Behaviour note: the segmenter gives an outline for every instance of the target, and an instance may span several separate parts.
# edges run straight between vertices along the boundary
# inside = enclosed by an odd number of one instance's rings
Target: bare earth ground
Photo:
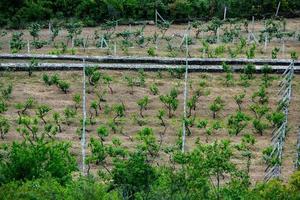
[[[256,58],[271,58],[271,52],[275,47],[280,48],[280,52],[278,54],[278,58],[290,58],[290,54],[293,50],[300,54],[300,41],[296,38],[292,38],[288,39],[285,39],[285,47],[283,48],[282,41],[274,38],[268,46],[266,52],[264,49],[264,44],[258,44],[256,51]],[[94,33],[97,29],[100,34],[104,32],[98,27],[94,28],[84,28],[79,38],[89,38],[88,47],[85,52],[80,48],[75,47],[75,54],[96,55],[114,55],[113,50],[114,42],[109,43],[110,49],[100,49],[95,47]],[[160,41],[157,45],[150,42],[148,46],[144,48],[140,48],[136,43],[133,48],[129,48],[127,53],[121,50],[120,39],[117,39],[117,51],[116,55],[120,56],[124,55],[135,56],[148,56],[147,50],[151,47],[157,47],[156,52],[157,56],[166,57],[171,56],[167,49],[167,45],[166,41]],[[190,45],[190,57],[206,57],[200,49],[203,47],[202,42],[202,37],[212,33],[207,33],[201,34],[199,39],[195,39],[195,31],[193,28],[190,33],[194,44]],[[185,25],[172,25],[170,29],[166,32],[166,36],[171,36],[175,34],[183,36],[188,26],[187,24]],[[300,34],[300,21],[299,17],[294,19],[287,19],[287,25],[286,30]],[[0,42],[2,46],[0,53],[10,53],[9,44],[13,30],[9,30],[7,35],[3,37],[0,37]],[[53,45],[49,45],[37,50],[31,47],[31,53],[47,54],[53,52]],[[234,47],[239,41],[237,38],[234,43],[224,44],[221,43],[213,45],[209,48],[213,49],[221,45],[225,45],[225,54],[218,56],[221,57],[229,57],[227,47]],[[146,25],[144,36],[152,36],[156,32],[161,35],[158,28],[152,25]],[[67,31],[62,29],[55,41],[56,45],[62,42],[67,42]],[[264,25],[264,21],[256,21],[254,27],[254,32],[257,39],[259,38],[259,31],[263,30]],[[124,30],[129,30],[133,31],[141,28],[143,26],[118,26],[115,32],[115,34]],[[49,33],[48,29],[43,29],[40,34],[40,39],[47,40],[49,39]],[[183,39],[179,37],[174,37],[171,42],[174,47],[179,47]],[[27,30],[17,30],[26,33],[23,37],[25,41],[33,41]],[[177,57],[185,57],[185,52],[178,50],[176,54]],[[247,38],[248,36],[242,24],[242,29],[241,33],[242,37]],[[23,53],[27,53],[27,46],[20,52]],[[236,57],[246,57],[244,52]],[[252,28],[251,22],[249,22],[249,30],[253,29]],[[67,47],[71,48],[71,42],[69,42]],[[222,31],[220,31],[220,35],[223,35]],[[69,50],[66,54],[70,54]],[[228,26],[228,24],[224,26]]]
[[[147,95],[150,100],[148,108],[144,113],[146,125],[145,126],[153,128],[155,134],[158,141],[160,141],[160,133],[164,130],[156,116],[158,109],[164,108],[159,99],[159,95],[167,93],[172,89],[170,88],[177,86],[180,92],[179,98],[180,102],[174,117],[171,119],[165,118],[167,123],[167,130],[162,139],[162,148],[175,145],[178,134],[182,126],[181,120],[183,109],[183,80],[171,78],[168,72],[162,72],[163,77],[158,79],[157,72],[145,72],[146,76],[146,87],[134,87],[134,94],[129,94],[130,89],[124,78],[125,75],[135,77],[139,74],[135,71],[101,71],[113,77],[112,87],[114,92],[111,96],[106,85],[101,84],[94,90],[88,85],[87,105],[88,109],[91,101],[96,99],[95,92],[100,91],[107,90],[108,94],[104,97],[107,101],[102,104],[103,108],[106,104],[110,107],[118,103],[124,102],[126,109],[126,117],[118,120],[122,128],[125,135],[121,135],[118,131],[115,135],[111,130],[109,136],[105,142],[109,144],[114,137],[118,138],[122,141],[122,145],[130,149],[135,148],[136,140],[136,134],[141,128],[134,119],[135,114],[140,120],[137,100]],[[13,83],[13,91],[12,98],[9,102],[9,110],[3,114],[10,119],[11,127],[10,132],[2,143],[11,142],[15,140],[22,140],[16,131],[17,123],[16,124],[17,114],[14,105],[18,102],[23,102],[29,97],[33,97],[41,104],[48,104],[52,109],[46,120],[52,120],[52,114],[55,110],[63,115],[64,108],[74,105],[72,98],[75,93],[82,94],[82,71],[64,71],[62,72],[35,72],[31,78],[24,72],[0,72],[0,82],[3,84]],[[224,83],[225,74],[217,73],[189,73],[189,91],[190,97],[199,86],[200,80],[205,80],[207,84],[207,88],[211,94],[207,96],[201,96],[195,112],[196,120],[205,119],[209,120],[209,125],[213,121],[211,112],[208,107],[217,96],[221,96],[225,102],[225,109],[218,114],[217,118],[221,123],[223,128],[217,131],[209,138],[209,142],[222,139],[230,139],[234,144],[240,141],[243,134],[248,133],[254,134],[257,141],[253,150],[255,156],[252,162],[250,175],[254,182],[263,180],[265,167],[266,167],[262,159],[262,150],[270,144],[272,128],[268,129],[262,137],[254,131],[251,122],[247,127],[239,136],[229,136],[225,128],[229,115],[234,113],[237,107],[234,101],[233,96],[241,93],[244,89],[239,83],[239,74],[234,74],[236,84],[227,88]],[[288,135],[284,149],[284,155],[282,177],[285,181],[293,171],[293,162],[295,159],[296,145],[296,141],[299,123],[300,99],[300,76],[296,75],[293,81],[293,95],[292,102],[290,106],[289,123],[290,131]],[[81,160],[81,149],[79,137],[76,131],[80,126],[79,120],[82,116],[82,110],[78,109],[77,119],[69,126],[62,124],[63,132],[57,135],[57,139],[67,141],[72,143],[72,152],[78,157],[78,164]],[[51,74],[56,73],[63,79],[71,83],[70,93],[66,94],[62,92],[55,86],[47,86],[43,83],[42,78],[43,73]],[[96,128],[101,124],[107,124],[114,116],[113,112],[109,114],[105,114],[101,109],[99,117],[96,118],[96,125],[87,127],[87,142],[92,137],[99,138],[96,133]],[[250,82],[252,86],[245,88],[246,96],[245,101],[242,106],[244,111],[253,117],[253,115],[249,109],[252,94],[257,90],[261,81],[260,75],[256,75],[256,78]],[[187,137],[187,150],[192,150],[195,143],[198,138],[205,144],[205,134],[203,129],[191,127],[192,135]],[[278,84],[280,80],[278,75],[272,75],[276,77],[268,91],[270,102],[269,104],[273,111],[279,99],[277,95],[279,89]],[[149,86],[153,83],[157,83],[159,88],[159,94],[155,96],[150,93]],[[246,161],[236,154],[234,161],[242,168],[246,166]],[[168,157],[162,152],[157,162],[162,163],[166,162]],[[36,109],[31,109],[29,113],[34,114]],[[128,136],[134,139],[132,142]]]

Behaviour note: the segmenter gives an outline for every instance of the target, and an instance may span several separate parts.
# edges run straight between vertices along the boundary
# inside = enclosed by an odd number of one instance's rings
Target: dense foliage
[[[215,16],[223,17],[224,6],[228,7],[228,17],[249,17],[253,16],[261,17],[274,15],[276,11],[278,0],[261,0],[257,1],[237,0],[202,0],[198,1],[194,0],[127,0],[120,1],[114,0],[51,0],[28,1],[26,0],[13,0],[9,1],[0,1],[0,26],[7,25],[11,27],[17,27],[24,26],[24,22],[45,21],[55,18],[60,19],[65,19],[76,18],[82,20],[87,25],[94,25],[99,22],[113,19],[138,20],[145,19],[150,20],[154,19],[155,8],[167,19],[172,20],[183,20],[199,18],[206,19]],[[281,1],[280,15],[289,16],[295,16],[299,15],[300,1],[292,0]]]
[[[232,162],[234,146],[230,142],[225,140],[208,144],[198,143],[195,149],[189,153],[183,154],[176,150],[172,153],[171,164],[159,166],[153,161],[154,154],[149,151],[156,143],[151,129],[145,128],[138,133],[143,144],[130,153],[124,150],[119,141],[115,141],[113,146],[105,145],[100,140],[92,139],[92,155],[88,162],[93,162],[99,166],[99,176],[91,175],[70,179],[74,169],[74,160],[68,151],[68,147],[61,143],[55,144],[40,142],[34,144],[26,143],[15,143],[4,149],[1,155],[0,170],[0,199],[300,199],[300,170],[291,176],[288,185],[279,180],[273,180],[267,183],[260,183],[256,185],[251,185],[248,174],[248,160],[246,169],[240,169]],[[113,157],[112,169],[104,168],[107,157]],[[241,143],[240,148],[244,148],[246,143]]]

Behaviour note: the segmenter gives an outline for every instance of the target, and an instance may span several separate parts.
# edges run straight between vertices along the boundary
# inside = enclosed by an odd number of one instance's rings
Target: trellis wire
[[[187,32],[184,37],[186,41],[186,53],[185,70],[185,75],[184,92],[184,107],[183,126],[182,143],[182,151],[184,154],[185,150],[186,134],[186,109],[187,93],[187,87],[188,71],[188,56],[189,52],[188,41],[188,32]]]
[[[86,153],[86,83],[85,66],[85,59],[83,59],[83,65],[84,63],[83,72],[83,94],[82,108],[83,112],[82,129],[81,145],[82,147],[82,172],[85,176],[85,171],[86,171],[85,167]]]
[[[282,75],[282,80],[279,85],[281,87],[278,94],[282,97],[281,98],[280,102],[284,104],[284,105],[281,111],[285,114],[284,122],[282,124],[279,128],[274,130],[272,134],[273,134],[272,139],[271,137],[272,147],[272,151],[268,157],[268,158],[273,160],[274,156],[277,161],[274,165],[272,163],[268,165],[265,171],[266,173],[264,179],[266,181],[268,181],[273,178],[277,178],[280,176],[281,172],[281,165],[283,149],[287,131],[288,119],[288,112],[289,112],[288,108],[291,100],[292,84],[292,80],[294,73],[294,62],[292,61],[290,65],[287,68]]]

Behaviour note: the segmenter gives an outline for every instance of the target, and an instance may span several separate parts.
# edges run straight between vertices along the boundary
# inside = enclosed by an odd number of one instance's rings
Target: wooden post
[[[217,28],[217,43],[219,43],[219,38],[220,40],[219,35],[220,35],[219,32],[219,28]]]
[[[187,116],[186,113],[186,104],[188,92],[187,81],[188,83],[188,58],[189,52],[188,39],[188,35],[187,32],[184,36],[185,41],[186,51],[185,74],[184,92],[184,110],[183,114],[184,119],[183,124],[182,144],[182,153],[186,152],[185,151],[186,135],[186,125],[185,121]]]
[[[285,43],[283,39],[282,42],[282,57],[285,58]]]
[[[255,22],[254,16],[252,16],[252,32],[254,35],[254,20]]]
[[[74,36],[71,41],[72,50],[74,47]]]
[[[30,43],[28,39],[27,42],[27,53],[30,54]]]
[[[157,27],[157,19],[158,21],[157,16],[157,10],[155,10],[155,24]]]
[[[83,59],[83,88],[82,92],[83,92],[82,110],[83,114],[82,127],[81,147],[82,147],[82,171],[83,175],[86,175],[86,167],[85,169],[86,162],[85,164],[86,156],[86,83],[85,66],[85,59]]]
[[[267,50],[268,36],[268,34],[265,34],[264,48],[265,53]]]
[[[117,54],[117,46],[115,41],[114,43],[114,56],[118,55]]]
[[[86,39],[83,44],[84,51],[85,53],[86,49],[88,42],[89,36],[87,35]]]
[[[227,7],[225,5],[224,12],[224,16],[223,20],[225,21],[226,19],[227,11]]]
[[[51,22],[49,22],[48,27],[49,37],[49,41],[51,41],[51,33],[52,35],[51,28]]]
[[[276,12],[275,16],[277,17],[278,15],[281,3],[281,1],[279,1]]]

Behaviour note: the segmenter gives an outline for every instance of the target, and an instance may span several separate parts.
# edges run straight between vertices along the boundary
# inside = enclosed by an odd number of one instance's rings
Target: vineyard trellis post
[[[155,23],[156,27],[158,24],[158,20],[160,20],[164,22],[165,23],[166,22],[164,18],[161,16],[157,10],[155,10]]]
[[[117,56],[117,45],[115,41],[114,44],[114,56]]]
[[[283,38],[282,40],[282,56],[284,59],[285,55],[285,43]]]
[[[86,169],[85,165],[86,155],[86,82],[85,67],[86,69],[85,63],[85,59],[83,59],[83,90],[82,97],[83,95],[82,102],[82,111],[83,113],[82,128],[81,144],[82,150],[82,171],[83,175],[85,175]]]
[[[296,170],[299,170],[300,168],[300,128],[299,126],[298,133],[297,144],[296,149],[297,147],[296,152],[297,150],[296,154],[296,158],[295,165]]]
[[[186,32],[184,36],[186,49],[186,54],[185,69],[184,92],[184,103],[183,118],[183,122],[182,139],[182,150],[183,154],[185,152],[186,134],[186,105],[188,92],[187,90],[188,72],[188,57],[189,53],[188,38],[188,31]]]
[[[223,19],[225,22],[226,18],[227,12],[227,7],[225,5],[224,10],[224,15]]]
[[[28,39],[27,42],[27,52],[29,55],[31,51],[30,50],[30,43]]]
[[[281,1],[279,1],[276,11],[275,17],[276,16],[277,18],[281,4]]]
[[[49,41],[51,41],[51,31],[52,33],[51,28],[51,22],[49,21],[48,27],[49,37]]]
[[[265,33],[265,37],[264,46],[264,51],[266,52],[267,51],[268,39],[268,35],[269,34]]]
[[[248,34],[248,41],[250,42],[254,41],[254,42],[258,43],[258,41],[255,36],[254,31],[255,31],[255,27],[254,23],[255,21],[254,20],[254,16],[252,16],[252,27]]]
[[[270,162],[267,167],[265,171],[266,173],[264,179],[266,181],[268,181],[273,178],[277,178],[280,176],[281,172],[281,167],[283,148],[285,141],[287,131],[288,127],[288,116],[289,108],[288,108],[291,100],[292,88],[292,81],[294,74],[294,61],[292,61],[290,65],[287,68],[282,75],[282,80],[279,85],[281,87],[278,94],[279,95],[281,96],[280,103],[284,104],[283,105],[282,110],[281,110],[285,115],[284,121],[279,128],[273,130],[273,135],[271,141],[272,152],[267,156],[268,161],[269,160],[274,160],[277,162]]]

